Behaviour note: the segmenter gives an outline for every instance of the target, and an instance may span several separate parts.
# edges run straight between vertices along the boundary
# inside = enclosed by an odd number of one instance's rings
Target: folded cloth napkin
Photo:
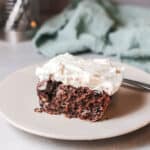
[[[92,0],[84,0],[74,7],[70,6],[64,10],[61,14],[53,18],[46,22],[43,26],[37,33],[34,39],[34,42],[36,46],[41,53],[51,57],[59,53],[69,52],[73,53],[74,52],[81,52],[87,50],[91,50],[95,52],[101,53],[103,49],[108,31],[110,30],[114,23],[114,21],[109,16],[102,5],[102,3],[99,3],[98,0],[90,1]]]
[[[150,10],[148,9],[135,6],[130,6],[126,5],[128,6],[121,6],[119,7],[120,11],[120,17],[125,25],[118,27],[116,31],[114,32],[109,33],[109,44],[107,44],[104,51],[105,51],[105,55],[118,55],[119,59],[120,57],[123,62],[129,63],[136,66],[141,68],[148,72],[150,72]]]
[[[105,56],[116,56],[124,62],[132,64],[150,72],[150,12],[148,9],[135,6],[119,6],[118,8],[109,1],[103,0],[84,0],[80,1],[74,0],[62,13],[54,17],[46,22],[40,29],[37,33],[33,40],[34,44],[39,52],[50,57],[66,52],[75,53],[90,50],[93,52],[101,54]],[[118,22],[121,22],[121,25],[116,26]],[[115,30],[111,30],[115,28]]]

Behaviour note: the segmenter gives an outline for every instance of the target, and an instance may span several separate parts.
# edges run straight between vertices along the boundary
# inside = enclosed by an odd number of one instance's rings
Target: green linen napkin
[[[72,7],[70,6],[63,11],[62,13],[46,22],[38,32],[34,38],[34,42],[36,46],[41,53],[50,57],[52,57],[59,53],[70,52],[72,53],[77,52],[81,52],[87,50],[91,50],[98,53],[101,53],[105,44],[106,37],[108,32],[111,28],[113,26],[114,22],[111,18],[107,13],[101,2],[100,4],[98,0],[83,0],[76,5],[76,7]]]
[[[114,32],[109,33],[109,42],[106,46],[104,52],[104,54],[108,56],[111,55],[118,55],[118,56],[123,62],[128,63],[143,69],[148,72],[150,72],[150,11],[149,9],[136,6],[124,5],[126,6],[119,6],[120,17],[121,21],[122,19],[123,25],[118,27],[116,31]]]
[[[150,72],[150,10],[135,6],[119,6],[113,5],[110,1],[102,0],[84,0],[80,1],[74,0],[63,12],[49,20],[40,28],[33,40],[34,44],[39,52],[47,56],[52,57],[58,54],[68,52],[72,53],[83,52],[89,50],[96,53],[106,56],[114,56],[118,58],[122,61],[139,67],[149,72]]]

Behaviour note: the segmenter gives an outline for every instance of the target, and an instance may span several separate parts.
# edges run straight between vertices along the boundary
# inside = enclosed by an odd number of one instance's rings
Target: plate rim
[[[113,138],[128,134],[136,131],[144,127],[149,125],[150,123],[149,121],[148,123],[148,121],[144,123],[141,126],[141,124],[135,128],[135,125],[133,129],[130,128],[130,130],[122,132],[121,133],[109,136],[102,137],[96,136],[98,137],[91,138],[89,135],[88,139],[86,136],[86,138],[82,137],[76,137],[78,136],[74,137],[75,136],[71,137],[71,135],[68,139],[68,136],[62,136],[61,134],[61,136],[57,134],[53,135],[52,134],[50,135],[51,134],[42,133],[42,132],[31,129],[26,128],[21,125],[20,125],[16,123],[11,119],[10,119],[2,112],[0,112],[0,114],[2,117],[3,118],[11,125],[17,129],[26,133],[32,134],[33,135],[42,137],[47,138],[59,140],[75,141],[89,141],[100,140]]]
[[[146,121],[141,124],[139,124],[135,127],[136,126],[132,127],[126,131],[125,129],[123,132],[112,135],[108,136],[100,137],[102,136],[89,137],[91,136],[84,138],[86,137],[81,136],[77,137],[78,136],[71,136],[69,137],[64,135],[56,134],[48,134],[32,129],[27,128],[22,125],[19,124],[12,120],[9,116],[5,115],[5,113],[1,111],[1,107],[0,110],[0,115],[10,124],[14,127],[25,132],[42,137],[54,139],[60,140],[77,141],[89,141],[96,140],[107,139],[120,136],[133,132],[150,124],[150,121]],[[2,87],[4,83],[8,80],[13,76],[18,73],[23,72],[32,68],[35,68],[44,63],[38,63],[40,64],[35,64],[27,66],[17,70],[12,73],[11,73],[4,78],[5,79],[0,80],[0,87]],[[122,64],[124,66],[128,67],[132,69],[136,69],[136,70],[149,76],[150,76],[150,74],[138,68],[124,63],[119,63]]]

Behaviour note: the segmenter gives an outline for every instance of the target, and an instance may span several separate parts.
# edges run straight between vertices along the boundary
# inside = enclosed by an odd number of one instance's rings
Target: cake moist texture
[[[65,85],[61,82],[49,80],[50,81],[40,82],[37,86],[37,91],[39,98],[40,108],[40,112],[46,112],[50,114],[63,114],[69,118],[79,118],[83,120],[89,120],[94,122],[102,119],[105,112],[110,102],[110,96],[108,96],[105,92],[99,93],[96,91],[92,90],[87,87],[79,87],[77,88],[70,85]],[[43,91],[42,86],[46,86],[44,90]]]

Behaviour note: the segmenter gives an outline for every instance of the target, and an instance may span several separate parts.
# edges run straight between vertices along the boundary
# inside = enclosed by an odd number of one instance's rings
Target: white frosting
[[[36,74],[40,80],[40,81],[47,80],[48,80],[50,76],[53,80],[60,81],[67,85],[71,85],[77,87],[84,86],[88,87],[93,90],[96,90],[100,92],[104,90],[104,91],[110,95],[113,95],[119,88],[121,84],[123,76],[123,71],[122,66],[112,63],[110,60],[106,59],[85,59],[71,55],[67,53],[66,54],[57,56],[52,59],[42,67],[37,68],[36,73]]]

